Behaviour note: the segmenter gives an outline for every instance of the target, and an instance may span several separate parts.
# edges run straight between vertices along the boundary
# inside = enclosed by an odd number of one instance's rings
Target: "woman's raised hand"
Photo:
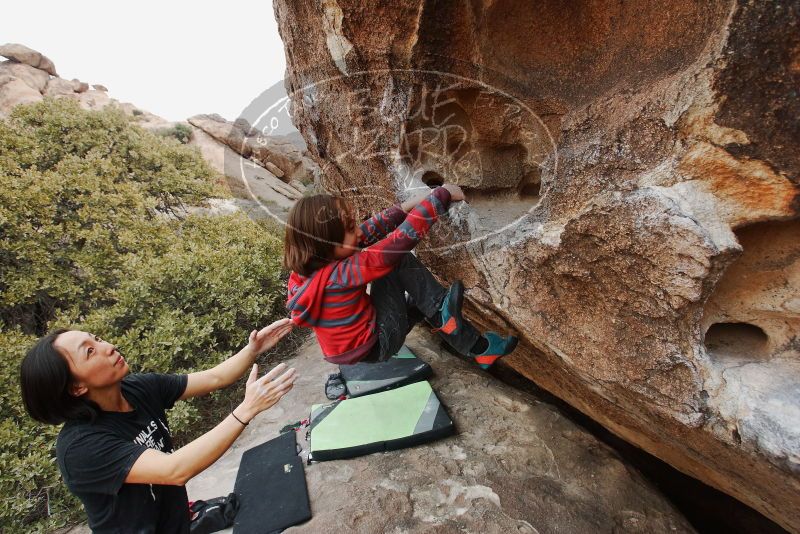
[[[286,393],[292,389],[296,376],[295,368],[287,368],[286,364],[280,363],[270,371],[260,378],[257,377],[258,371],[258,366],[254,364],[247,381],[244,400],[236,410],[236,415],[246,423],[261,412],[275,405]]]
[[[288,317],[274,322],[258,331],[254,330],[250,333],[248,347],[254,355],[260,354],[276,345],[278,341],[290,332],[294,325]]]
[[[465,196],[462,190],[458,185],[446,183],[446,184],[441,185],[450,192],[451,198],[451,202],[461,201],[465,200]]]

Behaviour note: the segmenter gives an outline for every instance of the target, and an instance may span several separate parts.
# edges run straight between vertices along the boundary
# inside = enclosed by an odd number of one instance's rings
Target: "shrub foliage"
[[[63,485],[54,460],[54,442],[59,428],[36,424],[24,413],[19,394],[19,362],[36,337],[59,325],[90,331],[116,343],[136,371],[184,372],[204,368],[227,357],[243,345],[250,330],[277,318],[282,312],[283,286],[280,269],[281,241],[274,233],[240,214],[213,218],[181,217],[182,208],[220,194],[218,178],[195,151],[176,140],[142,130],[119,110],[85,111],[69,100],[48,100],[29,106],[18,106],[0,126],[0,413],[0,531],[46,531],[82,518],[80,506]],[[179,403],[182,407],[169,415],[174,432],[190,436],[204,405]]]

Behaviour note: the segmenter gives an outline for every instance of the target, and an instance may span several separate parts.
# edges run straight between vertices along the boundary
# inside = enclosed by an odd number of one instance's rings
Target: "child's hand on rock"
[[[448,190],[451,196],[451,202],[462,201],[466,200],[464,194],[462,190],[458,185],[452,184],[444,184],[441,186]]]

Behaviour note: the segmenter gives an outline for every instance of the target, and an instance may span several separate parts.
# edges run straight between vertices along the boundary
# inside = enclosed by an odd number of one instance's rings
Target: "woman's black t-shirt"
[[[187,375],[149,374],[129,374],[121,383],[122,394],[135,409],[131,412],[101,412],[93,423],[74,421],[66,422],[58,437],[56,448],[58,465],[67,486],[82,502],[87,514],[90,528],[97,533],[109,532],[142,533],[168,532],[189,533],[188,499],[185,487],[153,484],[127,484],[123,482],[136,460],[148,447],[168,453],[174,450],[165,414],[186,389]]]

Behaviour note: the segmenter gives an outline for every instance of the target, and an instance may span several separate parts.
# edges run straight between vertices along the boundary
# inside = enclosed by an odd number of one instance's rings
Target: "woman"
[[[57,330],[41,338],[28,352],[21,365],[21,384],[23,401],[28,412],[35,420],[51,424],[65,423],[57,439],[56,451],[58,464],[67,487],[83,502],[93,532],[189,532],[188,502],[185,483],[217,460],[231,445],[255,415],[275,405],[292,387],[297,373],[281,363],[261,378],[257,378],[256,357],[273,346],[293,328],[289,319],[283,319],[250,334],[248,345],[238,353],[215,367],[186,375],[154,374],[129,374],[128,364],[114,345],[86,332],[71,330]],[[243,401],[213,429],[174,452],[165,412],[175,401],[208,394],[232,384],[252,365]]]

